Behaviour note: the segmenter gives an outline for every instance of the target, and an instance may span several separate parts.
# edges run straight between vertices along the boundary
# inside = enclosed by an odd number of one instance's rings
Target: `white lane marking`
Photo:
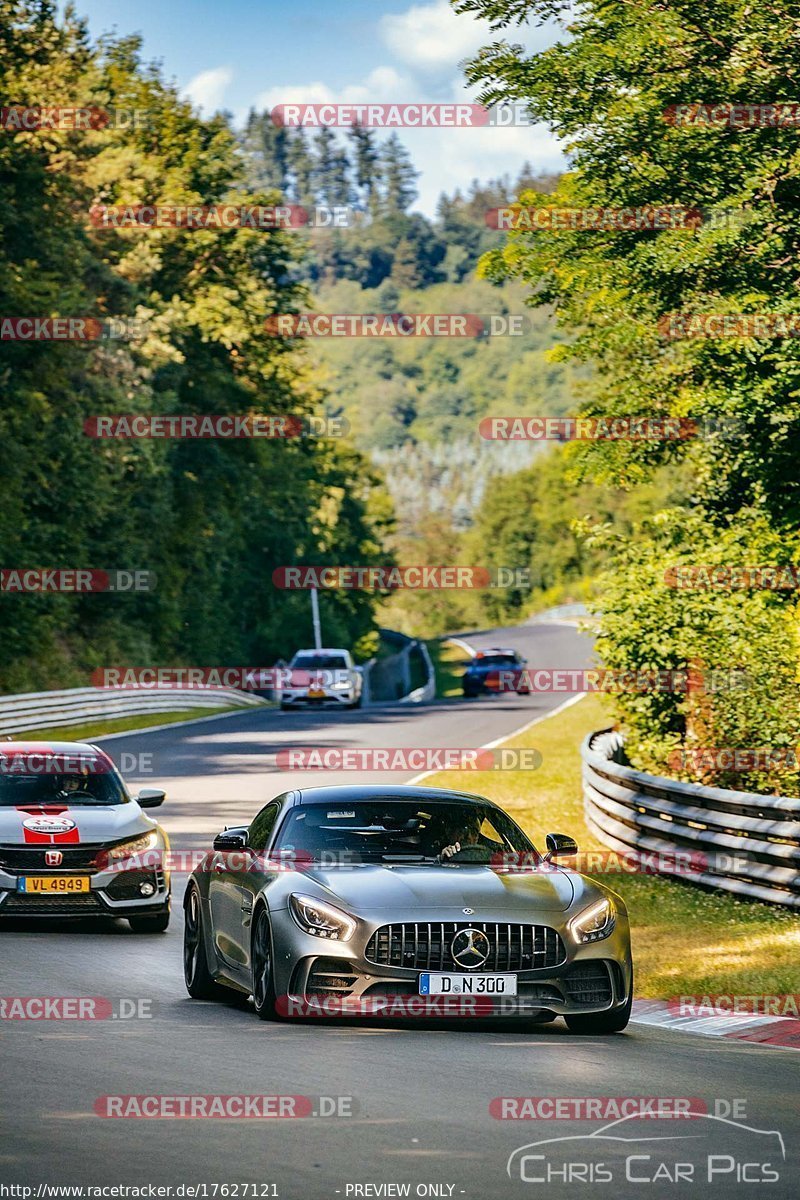
[[[456,637],[448,637],[443,639],[443,641],[451,643],[457,646],[466,652],[471,657],[475,657],[477,650],[464,640]]]
[[[573,696],[555,708],[537,716],[523,725],[486,744],[481,745],[476,749],[491,749],[525,732],[543,721],[559,714],[584,698],[584,693]],[[435,769],[420,773],[406,782],[409,786],[417,783],[433,775],[441,773],[441,769]]]

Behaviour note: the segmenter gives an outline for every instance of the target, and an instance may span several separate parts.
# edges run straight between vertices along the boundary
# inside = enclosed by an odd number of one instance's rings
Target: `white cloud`
[[[392,66],[380,66],[371,71],[362,83],[349,84],[339,89],[334,89],[319,80],[306,85],[274,86],[258,94],[254,102],[257,109],[272,108],[281,103],[353,103],[370,101],[381,102],[407,99],[409,95],[416,95],[419,89],[413,82],[401,75]]]
[[[435,0],[433,4],[413,6],[402,14],[387,14],[380,20],[380,30],[384,43],[398,59],[412,66],[428,71],[454,65],[478,50],[480,46],[493,40],[488,23],[475,19],[469,14],[456,14],[447,0]]]
[[[223,99],[226,91],[233,78],[233,70],[225,65],[201,72],[192,78],[184,90],[184,94],[197,107],[202,110],[208,110],[211,114],[222,107]]]
[[[306,85],[274,86],[258,94],[253,103],[259,111],[282,103],[439,102],[447,99],[462,102],[474,100],[457,68],[459,63],[495,38],[486,23],[466,14],[455,14],[447,0],[435,0],[428,4],[415,4],[402,13],[384,16],[379,23],[379,33],[391,57],[398,61],[398,67],[389,63],[375,67],[364,78],[336,88],[319,79]],[[397,129],[421,175],[418,181],[419,198],[414,207],[432,216],[440,193],[467,189],[474,178],[482,182],[505,175],[515,178],[527,159],[535,170],[563,169],[564,161],[559,144],[544,126],[515,126],[509,127]],[[524,42],[531,52],[553,42],[558,31],[552,26],[513,30],[511,40]],[[386,134],[376,131],[381,141]]]

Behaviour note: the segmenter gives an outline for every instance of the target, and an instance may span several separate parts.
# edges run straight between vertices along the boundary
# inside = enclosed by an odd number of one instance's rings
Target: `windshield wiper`
[[[423,862],[434,863],[439,860],[434,857],[419,854],[405,853],[399,853],[395,854],[389,853],[384,853],[379,856],[381,861],[422,863]]]

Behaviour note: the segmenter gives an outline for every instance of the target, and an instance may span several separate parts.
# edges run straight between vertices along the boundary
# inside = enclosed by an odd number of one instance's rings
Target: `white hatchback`
[[[363,678],[361,670],[355,665],[349,651],[339,648],[326,648],[317,650],[301,650],[296,653],[289,664],[287,681],[276,691],[282,709],[287,709],[300,705],[315,706],[330,703],[349,708],[356,708],[361,705],[363,692]]]

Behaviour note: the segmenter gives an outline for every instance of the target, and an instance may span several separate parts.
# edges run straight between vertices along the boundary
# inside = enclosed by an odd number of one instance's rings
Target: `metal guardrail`
[[[425,703],[434,700],[436,696],[435,670],[425,643],[396,631],[380,628],[382,641],[398,647],[397,653],[373,661],[368,677],[371,702]],[[412,656],[417,656],[424,672],[425,682],[414,688]]]
[[[211,688],[201,690],[170,687],[119,690],[88,687],[38,693],[0,696],[0,738],[40,728],[59,728],[99,719],[113,719],[144,714],[235,705],[247,706],[262,705],[264,701],[247,693],[233,689]]]
[[[625,855],[634,852],[656,855],[659,873],[675,875],[700,885],[800,910],[800,799],[720,789],[648,775],[623,763],[623,738],[611,729],[589,735],[581,745],[585,818],[589,829],[608,847]]]
[[[549,620],[567,620],[587,618],[591,615],[585,603],[574,603],[557,606],[540,612],[533,615],[528,623],[545,622]]]

